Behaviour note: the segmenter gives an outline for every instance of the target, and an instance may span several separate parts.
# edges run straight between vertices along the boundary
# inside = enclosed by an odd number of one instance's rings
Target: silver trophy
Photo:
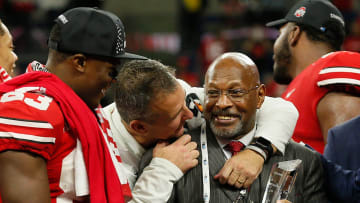
[[[302,161],[298,159],[294,160],[293,160],[275,163],[272,168],[262,201],[262,203],[276,203],[277,200],[283,199],[287,199],[289,193],[290,193],[297,176],[297,170],[301,164]]]

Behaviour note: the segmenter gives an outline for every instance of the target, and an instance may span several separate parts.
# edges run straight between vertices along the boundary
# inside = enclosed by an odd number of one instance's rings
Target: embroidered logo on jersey
[[[306,11],[306,7],[301,7],[295,11],[294,15],[297,17],[303,17],[305,15]]]
[[[194,93],[189,93],[191,94],[187,95],[185,100],[186,102],[187,107],[191,110],[194,116],[195,117],[196,117],[203,112],[203,108],[200,102],[200,100],[198,96]],[[201,118],[201,115],[200,116]]]
[[[46,69],[45,65],[44,65],[37,61],[33,61],[33,62],[29,64],[26,70],[26,72],[40,71],[43,72],[50,72]]]

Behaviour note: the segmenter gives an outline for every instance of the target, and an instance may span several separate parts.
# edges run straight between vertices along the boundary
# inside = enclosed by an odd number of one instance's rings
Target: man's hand
[[[190,169],[194,167],[198,164],[199,151],[197,150],[196,149],[197,145],[195,142],[191,142],[191,136],[187,134],[186,134],[177,139],[174,143],[170,144],[167,143],[169,142],[164,141],[160,141],[156,146],[153,151],[153,157],[157,157],[166,159],[173,163],[174,164],[184,173],[185,173]]]
[[[224,166],[214,178],[219,180],[222,185],[226,183],[237,188],[248,188],[258,176],[262,170],[264,162],[264,160],[261,155],[249,149],[245,149],[232,157],[231,159],[227,160]]]

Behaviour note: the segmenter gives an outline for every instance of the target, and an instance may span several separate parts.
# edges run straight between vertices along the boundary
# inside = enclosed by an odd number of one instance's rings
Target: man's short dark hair
[[[165,95],[175,92],[177,88],[177,82],[175,78],[172,74],[172,70],[168,67],[155,60],[134,60],[124,64],[117,77],[117,81],[115,89],[115,100],[117,108],[123,120],[128,123],[133,120],[142,120],[147,122],[151,122],[158,116],[154,114],[150,108],[151,103],[156,100],[161,99]]]
[[[341,50],[341,47],[343,42],[345,38],[345,32],[344,30],[339,23],[333,22],[329,22],[325,27],[329,30],[331,30],[331,32],[327,32],[327,31],[323,32],[308,25],[301,24],[297,24],[300,28],[301,30],[305,31],[306,34],[309,39],[316,42],[322,42],[327,44],[335,51]]]

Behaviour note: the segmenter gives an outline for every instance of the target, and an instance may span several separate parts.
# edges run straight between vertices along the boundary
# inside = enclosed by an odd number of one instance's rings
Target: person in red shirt
[[[359,78],[360,64],[360,54],[352,52],[334,52],[339,50],[343,42],[345,34],[345,24],[342,16],[340,12],[331,2],[323,0],[314,1],[308,0],[303,0],[294,5],[283,19],[267,23],[267,26],[273,26],[280,29],[280,34],[276,40],[274,46],[274,77],[275,81],[281,84],[290,84],[282,96],[285,99],[292,102],[297,108],[299,112],[299,119],[293,135],[293,139],[298,142],[302,141],[308,144],[322,154],[326,143],[328,129],[360,114],[360,99],[358,89],[360,82]]]
[[[116,145],[108,128],[108,124],[101,114],[102,109],[98,108],[106,90],[114,80],[117,74],[117,65],[124,59],[143,59],[147,58],[125,52],[125,36],[124,27],[119,18],[112,13],[92,8],[79,7],[66,11],[56,19],[48,41],[49,48],[48,61],[41,71],[34,71],[15,77],[10,80],[0,84],[0,194],[2,202],[124,202],[131,199],[131,192],[125,176],[122,172],[122,162]]]

